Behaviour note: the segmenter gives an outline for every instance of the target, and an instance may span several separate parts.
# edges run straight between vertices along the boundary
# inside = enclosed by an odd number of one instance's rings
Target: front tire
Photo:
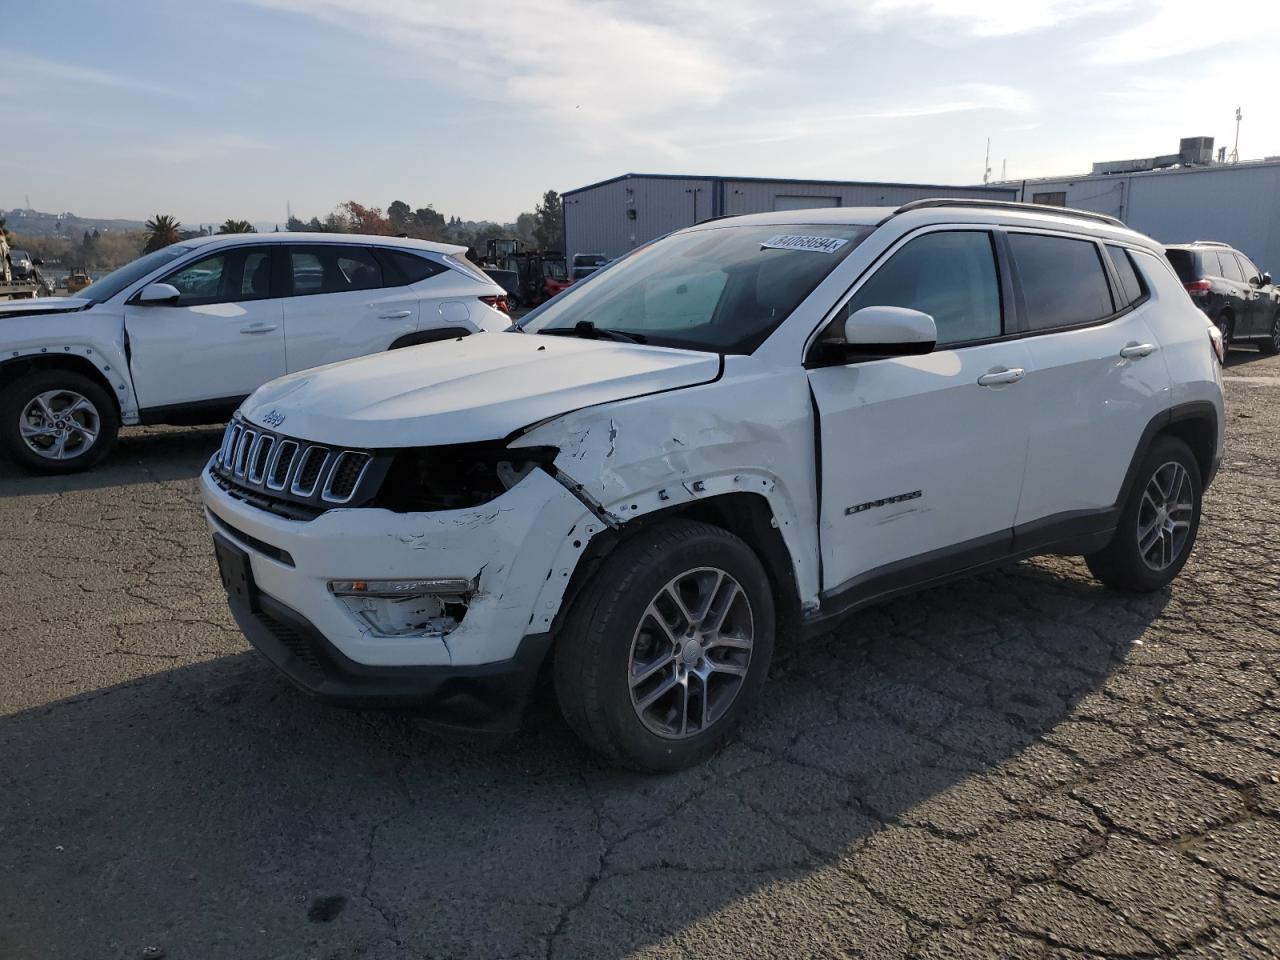
[[[99,384],[84,375],[68,370],[40,370],[21,377],[0,391],[0,441],[15,462],[31,472],[42,474],[67,474],[87,470],[102,460],[114,444],[119,430],[119,419],[113,400]]]
[[[1186,443],[1175,437],[1165,435],[1157,438],[1141,464],[1134,486],[1122,511],[1118,527],[1110,544],[1102,550],[1085,558],[1090,571],[1107,586],[1130,592],[1152,592],[1162,589],[1178,575],[1188,558],[1195,541],[1201,516],[1202,482],[1198,464]]]
[[[568,724],[592,747],[614,762],[647,773],[673,771],[701,763],[723,744],[737,726],[765,680],[773,650],[775,631],[774,601],[768,577],[757,555],[739,538],[718,527],[695,521],[669,520],[644,528],[609,554],[575,600],[555,648],[554,673],[557,696]]]

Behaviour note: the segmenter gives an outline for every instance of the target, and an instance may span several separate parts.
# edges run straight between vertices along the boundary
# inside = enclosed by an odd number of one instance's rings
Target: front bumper
[[[458,714],[465,725],[476,726],[484,705],[498,719],[523,697],[547,649],[546,638],[579,556],[601,524],[576,497],[543,471],[535,470],[500,498],[474,509],[428,513],[396,513],[378,508],[332,509],[311,520],[288,519],[249,504],[218,485],[206,467],[200,482],[211,533],[228,539],[247,554],[254,588],[252,599],[230,597],[232,611],[248,639],[300,687],[327,699],[360,706],[387,705]],[[477,585],[459,625],[449,633],[380,636],[329,591],[329,581],[428,578],[471,577]]]
[[[301,615],[266,595],[260,595],[251,604],[230,598],[229,605],[236,622],[252,645],[297,687],[316,698],[352,708],[405,710],[439,725],[503,733],[515,731],[551,641],[550,633],[523,636],[510,660],[475,666],[414,666],[378,667],[357,663],[346,656]]]

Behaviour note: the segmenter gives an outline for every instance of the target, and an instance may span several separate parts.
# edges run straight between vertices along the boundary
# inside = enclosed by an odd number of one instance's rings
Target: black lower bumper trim
[[[404,710],[438,725],[505,734],[519,728],[528,699],[551,642],[550,634],[525,635],[513,657],[509,660],[474,666],[372,666],[355,662],[343,654],[300,614],[265,594],[257,593],[251,604],[229,596],[231,612],[248,640],[296,686],[319,699],[355,708]]]

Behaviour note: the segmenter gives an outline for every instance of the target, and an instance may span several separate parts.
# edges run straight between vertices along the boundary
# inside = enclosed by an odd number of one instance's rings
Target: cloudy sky
[[[1028,177],[1086,170],[1092,161],[1175,152],[1180,136],[1209,135],[1231,147],[1236,106],[1242,107],[1241,158],[1279,154],[1273,0],[734,0],[480,0],[219,0],[198,4],[143,0],[66,0],[38,3],[4,3],[0,66],[5,118],[0,139],[0,208],[23,206],[95,216],[141,217],[169,211],[188,224],[226,219],[283,220],[286,202],[305,219],[348,199],[383,207],[396,198],[470,218],[511,219],[550,187],[562,191],[628,171],[965,183],[981,181],[986,138],[990,136],[993,176]]]

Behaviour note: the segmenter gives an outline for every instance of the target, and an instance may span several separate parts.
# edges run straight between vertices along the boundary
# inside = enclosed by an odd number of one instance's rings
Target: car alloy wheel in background
[[[96,406],[86,397],[69,389],[44,391],[32,398],[20,416],[19,433],[27,447],[39,457],[54,460],[67,460],[86,453],[96,441],[101,430],[101,417]]]

